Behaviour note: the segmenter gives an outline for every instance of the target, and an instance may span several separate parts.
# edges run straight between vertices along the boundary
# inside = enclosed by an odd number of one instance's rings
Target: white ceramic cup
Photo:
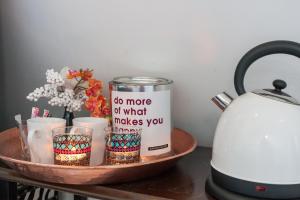
[[[91,152],[90,165],[93,166],[102,164],[104,160],[105,148],[105,130],[108,126],[108,120],[103,118],[87,117],[79,117],[81,118],[77,118],[73,119],[73,125],[76,126],[87,127],[93,129],[92,140],[92,146]]]
[[[53,164],[54,162],[53,144],[52,137],[52,129],[54,128],[65,127],[66,122],[65,119],[57,118],[44,118],[38,117],[36,118],[32,118],[27,120],[28,134],[27,140],[29,145],[31,161],[36,163]]]

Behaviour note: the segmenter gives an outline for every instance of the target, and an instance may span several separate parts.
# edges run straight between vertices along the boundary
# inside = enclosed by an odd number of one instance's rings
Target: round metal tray
[[[84,166],[80,167],[76,166],[68,166],[54,165],[35,163],[23,160],[20,158],[21,152],[20,139],[19,141],[18,131],[16,128],[12,128],[0,133],[0,159],[9,166],[25,176],[30,178],[48,182],[68,184],[103,184],[127,182],[144,178],[149,177],[162,172],[174,165],[178,159],[192,152],[196,148],[197,144],[196,140],[187,132],[177,129],[172,132],[172,153],[163,156],[142,158],[142,161],[138,163],[123,165],[110,165],[88,166]]]

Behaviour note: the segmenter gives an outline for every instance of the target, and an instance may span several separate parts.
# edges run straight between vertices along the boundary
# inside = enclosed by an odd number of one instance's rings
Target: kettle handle
[[[282,54],[287,54],[295,56],[299,58],[300,58],[300,44],[295,42],[289,41],[279,40],[277,41],[273,41],[264,43],[257,46],[248,51],[241,59],[239,62],[235,71],[234,79],[234,83],[236,91],[237,91],[238,95],[242,95],[246,92],[244,86],[244,77],[250,65],[258,59],[268,55],[281,53]]]

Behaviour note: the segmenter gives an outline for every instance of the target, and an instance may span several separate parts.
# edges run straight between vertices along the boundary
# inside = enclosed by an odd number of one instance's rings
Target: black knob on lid
[[[257,94],[263,97],[269,98],[278,101],[288,103],[300,106],[300,103],[295,99],[288,94],[282,91],[283,89],[287,87],[287,85],[285,81],[278,79],[277,79],[273,81],[273,87],[274,85],[275,89],[267,89],[257,90],[251,91],[255,94]]]
[[[278,79],[273,81],[273,85],[277,91],[281,91],[282,89],[286,88],[287,85],[285,81]]]

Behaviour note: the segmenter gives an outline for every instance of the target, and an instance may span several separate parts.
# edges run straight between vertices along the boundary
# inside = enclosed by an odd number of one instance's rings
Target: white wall
[[[12,126],[12,115],[17,112],[30,112],[30,104],[25,99],[26,94],[44,81],[44,73],[47,68],[52,67],[58,69],[64,66],[93,67],[96,72],[96,77],[107,82],[117,75],[140,75],[169,77],[175,81],[174,113],[175,125],[188,131],[198,138],[199,145],[211,146],[214,130],[221,112],[209,101],[212,96],[224,90],[235,95],[233,83],[233,73],[240,58],[249,49],[263,42],[279,39],[293,40],[300,42],[299,10],[300,1],[292,0],[251,0],[246,1],[238,0],[219,1],[215,0],[114,0],[107,1],[100,0],[1,0],[3,42],[4,55],[5,79],[7,89],[5,93],[7,125]],[[246,77],[246,87],[250,89],[271,87],[272,80],[276,78],[282,78],[288,82],[287,92],[300,100],[300,71],[299,60],[290,56],[277,55],[262,59],[253,65]]]

